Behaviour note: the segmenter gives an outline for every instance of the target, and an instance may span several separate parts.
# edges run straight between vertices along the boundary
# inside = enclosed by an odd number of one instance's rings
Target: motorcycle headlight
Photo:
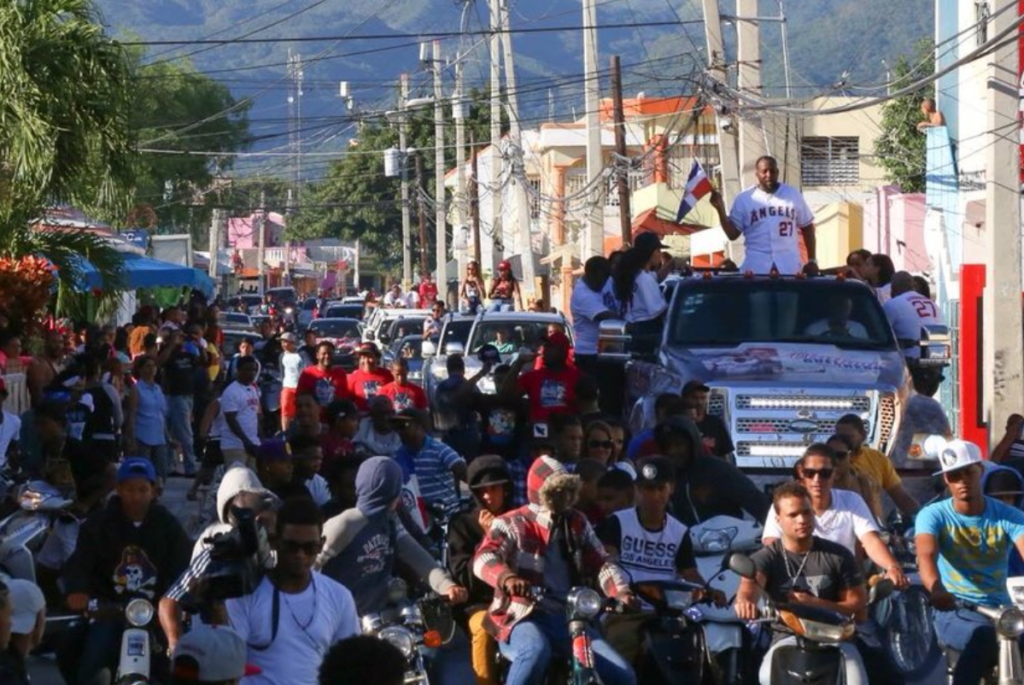
[[[669,590],[665,592],[665,601],[669,608],[679,611],[683,611],[689,608],[692,603],[692,593],[678,590]]]
[[[1010,607],[1003,611],[997,620],[995,625],[997,633],[1005,637],[1014,639],[1024,634],[1024,612],[1015,607]]]
[[[289,315],[293,314],[294,310],[293,308],[289,307],[288,306],[285,310],[285,314]]]
[[[128,603],[125,609],[125,618],[132,626],[141,628],[147,625],[152,621],[154,614],[154,610],[153,606],[148,600],[139,598],[133,600]]]
[[[422,612],[420,608],[417,604],[412,604],[402,608],[400,614],[403,620],[407,624],[421,626],[424,622]]]
[[[856,625],[852,622],[836,625],[804,619],[800,619],[800,623],[803,636],[810,640],[817,642],[834,643],[843,641],[852,637],[856,629]]]
[[[407,659],[411,657],[415,648],[415,641],[413,635],[408,629],[398,626],[392,626],[382,630],[379,635],[379,638],[395,646],[403,655]]]
[[[595,590],[588,588],[578,588],[569,593],[567,607],[570,615],[579,617],[585,619],[591,619],[595,617],[599,614],[602,607],[602,601],[601,597]]]
[[[722,553],[730,550],[733,542],[737,536],[739,531],[738,527],[733,526],[728,528],[716,529],[708,529],[701,531],[695,542],[694,551],[700,553]]]

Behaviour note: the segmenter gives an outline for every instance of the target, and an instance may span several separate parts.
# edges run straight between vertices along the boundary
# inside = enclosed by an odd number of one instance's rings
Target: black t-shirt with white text
[[[752,554],[751,558],[758,572],[766,577],[765,591],[774,602],[779,603],[787,601],[789,593],[794,590],[809,593],[820,599],[836,602],[841,601],[841,592],[865,584],[865,579],[852,554],[844,547],[836,543],[814,537],[810,553],[804,554],[793,553],[784,549],[780,539]]]

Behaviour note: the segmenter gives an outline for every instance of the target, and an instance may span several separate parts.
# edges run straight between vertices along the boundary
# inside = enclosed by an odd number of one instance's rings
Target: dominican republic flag
[[[713,189],[712,185],[702,166],[699,161],[694,160],[677,213],[676,222],[680,223],[685,216],[690,212],[700,199],[711,193]]]

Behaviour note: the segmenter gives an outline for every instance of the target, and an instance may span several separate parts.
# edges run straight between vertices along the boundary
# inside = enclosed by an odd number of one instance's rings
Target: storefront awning
[[[208,275],[195,268],[174,264],[139,255],[124,254],[124,263],[125,287],[129,289],[167,287],[189,287],[212,292],[213,283]],[[102,290],[104,286],[102,276],[90,262],[82,259],[82,289],[87,290]]]

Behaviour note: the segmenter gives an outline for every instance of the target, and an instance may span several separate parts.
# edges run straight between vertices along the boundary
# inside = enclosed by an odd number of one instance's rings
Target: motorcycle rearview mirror
[[[876,576],[869,581],[870,588],[868,596],[868,604],[872,605],[885,599],[891,595],[895,589],[895,584],[890,580],[880,576]]]
[[[739,553],[734,553],[728,556],[727,564],[729,569],[740,576],[749,579],[754,579],[756,574],[756,568],[752,560],[746,555]]]

